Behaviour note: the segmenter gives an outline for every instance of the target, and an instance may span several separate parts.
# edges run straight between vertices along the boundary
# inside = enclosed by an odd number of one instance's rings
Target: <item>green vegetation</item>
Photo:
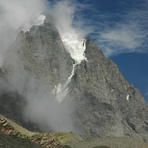
[[[72,143],[67,145],[69,145],[72,148],[145,148],[146,146],[147,145],[143,142],[133,138],[127,137],[102,137],[98,138],[91,138],[83,140],[76,144]]]
[[[55,133],[51,133],[51,135],[57,137],[57,138],[63,146],[64,145],[65,145],[69,143],[77,143],[81,141],[83,139],[74,133],[72,132],[57,132]]]
[[[41,148],[39,147],[45,148],[48,146],[58,148],[56,147],[63,148],[113,148],[117,147],[124,148],[146,148],[146,144],[143,142],[137,140],[137,139],[126,137],[107,137],[93,138],[83,139],[74,133],[72,132],[66,132],[46,133],[34,133],[29,131],[1,115],[0,116],[0,148]]]
[[[95,146],[97,147],[92,147],[95,148],[110,148],[106,146]]]

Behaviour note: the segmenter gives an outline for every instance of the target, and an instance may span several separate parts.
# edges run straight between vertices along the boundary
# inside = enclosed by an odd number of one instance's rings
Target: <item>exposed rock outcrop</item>
[[[71,90],[71,94],[75,99],[76,106],[78,106],[76,113],[76,120],[75,125],[78,130],[78,133],[85,137],[92,136],[92,137],[105,136],[112,136],[123,137],[121,136],[134,137],[146,141],[147,141],[148,137],[148,133],[146,129],[148,128],[147,119],[148,121],[148,108],[146,103],[142,95],[139,90],[135,88],[127,82],[120,71],[115,63],[109,59],[106,59],[102,52],[93,41],[89,38],[87,38],[86,45],[86,49],[85,54],[88,61],[84,61],[76,67],[75,74],[70,85]]]

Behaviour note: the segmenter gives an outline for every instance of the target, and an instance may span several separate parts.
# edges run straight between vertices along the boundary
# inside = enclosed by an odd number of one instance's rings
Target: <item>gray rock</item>
[[[142,95],[139,90],[135,88],[127,82],[120,71],[115,63],[109,59],[106,59],[102,52],[93,41],[88,37],[86,43],[87,44],[85,54],[88,61],[84,61],[76,67],[75,74],[69,87],[71,88],[71,94],[74,98],[74,101],[77,107],[77,109],[74,120],[77,131],[81,136],[86,137],[114,136],[121,137],[132,137],[137,138],[141,140],[147,141],[148,137],[148,133],[146,129],[148,128],[147,119],[148,121],[148,108],[146,103]]]

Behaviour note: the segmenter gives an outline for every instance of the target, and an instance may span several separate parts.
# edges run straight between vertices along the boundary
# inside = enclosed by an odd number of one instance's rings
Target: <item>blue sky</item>
[[[94,40],[103,51],[107,58],[111,58],[118,66],[120,70],[129,83],[133,83],[134,87],[139,88],[148,103],[148,44],[148,38],[146,37],[148,34],[148,1],[146,0],[102,0],[79,0],[80,3],[83,4],[82,9],[84,6],[84,9],[80,10],[79,15],[83,17],[85,26],[89,27],[94,31],[88,35]]]
[[[120,70],[128,81],[133,84],[136,88],[140,89],[146,100],[148,103],[148,67],[147,69],[148,61],[148,0],[88,0],[69,0],[69,5],[66,6],[71,14],[73,14],[73,26],[82,30],[86,32],[86,36],[90,36],[102,50],[106,57],[112,59],[118,66]],[[50,0],[52,5],[53,0]]]

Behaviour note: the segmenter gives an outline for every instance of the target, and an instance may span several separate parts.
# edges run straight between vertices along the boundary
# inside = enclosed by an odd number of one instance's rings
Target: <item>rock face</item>
[[[72,69],[72,60],[69,53],[66,50],[62,42],[59,34],[57,30],[51,21],[51,17],[47,17],[47,18],[44,24],[40,26],[34,26],[27,32],[21,32],[18,36],[15,42],[10,49],[7,54],[5,64],[7,69],[12,73],[16,71],[23,74],[27,73],[26,76],[31,75],[36,79],[49,85],[55,86],[63,81],[65,81],[70,74]]]
[[[85,55],[88,61],[83,61],[78,65],[76,65],[74,74],[71,81],[68,86],[70,90],[67,99],[70,97],[72,102],[76,108],[75,112],[73,114],[73,123],[77,133],[84,137],[116,136],[119,137],[133,137],[147,142],[148,136],[148,107],[140,91],[135,88],[127,82],[115,63],[109,59],[106,59],[102,52],[92,40],[88,37],[86,41],[86,48]],[[10,79],[13,74],[19,71],[19,75],[16,80],[23,74],[26,78],[33,77],[37,81],[50,87],[50,89],[54,89],[59,83],[63,83],[70,76],[72,69],[72,59],[64,46],[57,30],[48,17],[42,26],[33,26],[29,32],[21,32],[7,55],[5,63],[1,73],[1,78],[4,75]],[[0,100],[2,100],[4,104],[0,101],[0,106],[4,106],[0,113],[11,116],[14,120],[19,120],[15,116],[21,116],[20,112],[15,114],[10,114],[13,103],[10,103],[12,98],[17,99],[22,97],[19,95],[17,96],[14,90],[8,89],[5,93],[7,96],[7,101],[4,101],[3,90],[1,91]],[[19,121],[21,121],[20,117]]]
[[[113,136],[122,137],[126,136],[133,137],[147,141],[148,137],[148,130],[147,132],[148,124],[147,125],[148,117],[148,108],[142,95],[139,90],[135,88],[127,82],[119,70],[117,66],[114,62],[109,59],[105,58],[102,52],[93,41],[89,38],[87,38],[86,45],[86,49],[85,54],[88,61],[84,61],[76,67],[75,74],[70,85],[71,91],[71,95],[75,98],[75,102],[78,106],[76,113],[76,121],[75,125],[81,135],[85,137],[92,136],[92,137],[105,136]]]

